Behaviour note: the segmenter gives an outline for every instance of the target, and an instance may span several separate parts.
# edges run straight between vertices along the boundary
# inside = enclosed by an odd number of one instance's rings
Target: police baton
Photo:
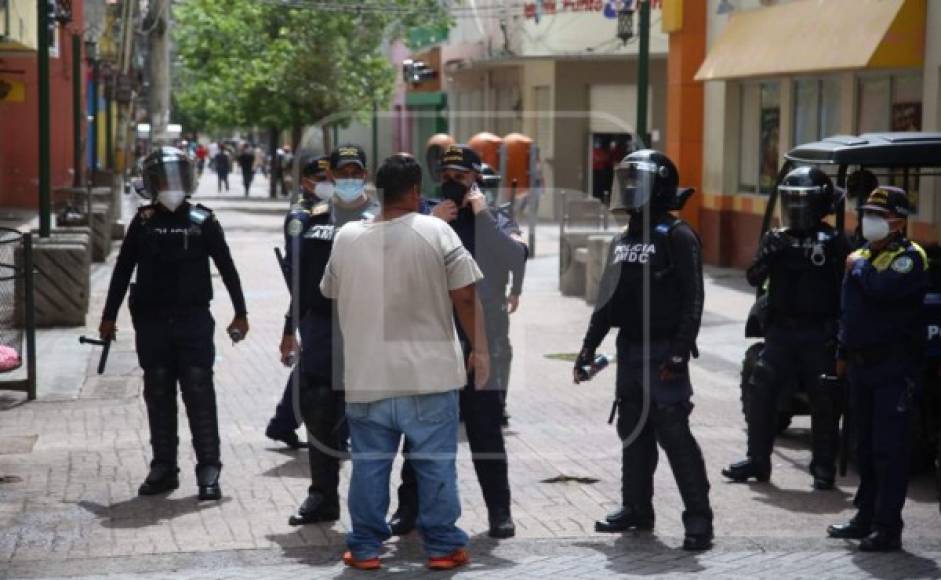
[[[282,275],[289,290],[291,285],[289,277],[288,269],[288,265],[285,258],[282,253],[280,247],[274,247],[274,252],[280,269],[282,273]]]
[[[846,476],[847,472],[850,449],[849,441],[851,436],[850,427],[850,421],[848,387],[847,381],[836,376],[824,374],[820,378],[821,386],[825,391],[830,392],[836,391],[841,395],[840,399],[842,404],[842,409],[839,433],[839,455],[838,470],[841,477]]]
[[[91,338],[84,336],[80,336],[79,339],[80,344],[89,344],[103,347],[100,357],[97,369],[97,374],[103,374],[107,363],[111,345],[114,339],[105,339],[103,340]]]

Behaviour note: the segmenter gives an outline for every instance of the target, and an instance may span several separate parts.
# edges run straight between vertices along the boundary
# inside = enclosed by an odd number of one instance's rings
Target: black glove
[[[690,356],[690,352],[688,348],[674,348],[666,358],[660,365],[660,375],[662,380],[668,380],[677,375],[684,375],[687,371],[687,366]]]
[[[767,260],[776,254],[788,247],[790,243],[785,232],[778,230],[770,230],[765,236],[759,250],[759,260]]]
[[[588,378],[584,368],[589,367],[593,364],[596,355],[595,350],[585,347],[580,352],[576,358],[574,365],[573,374],[574,380],[576,384]]]

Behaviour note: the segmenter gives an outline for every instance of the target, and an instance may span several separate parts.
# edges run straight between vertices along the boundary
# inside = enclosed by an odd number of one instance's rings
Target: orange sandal
[[[429,558],[427,565],[431,570],[451,570],[470,563],[469,555],[465,549],[459,549],[448,555]]]
[[[360,570],[375,570],[381,568],[381,563],[378,557],[362,560],[355,559],[350,551],[344,553],[342,558],[345,565]]]

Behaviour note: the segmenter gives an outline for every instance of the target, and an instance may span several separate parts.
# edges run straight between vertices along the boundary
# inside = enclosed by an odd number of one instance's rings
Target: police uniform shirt
[[[116,262],[103,314],[104,320],[115,320],[135,268],[137,272],[135,296],[135,308],[145,309],[191,307],[207,307],[213,296],[209,264],[210,257],[215,264],[230,295],[236,316],[246,316],[246,307],[239,277],[223,234],[222,228],[212,211],[205,207],[184,202],[173,213],[157,203],[141,207],[129,225]]]
[[[844,279],[842,293],[842,313],[840,323],[840,346],[844,352],[892,345],[904,348],[919,348],[924,338],[924,326],[922,314],[923,302],[929,283],[927,272],[928,262],[924,250],[916,243],[904,239],[893,242],[880,252],[874,253],[868,244],[851,255],[856,259]]]

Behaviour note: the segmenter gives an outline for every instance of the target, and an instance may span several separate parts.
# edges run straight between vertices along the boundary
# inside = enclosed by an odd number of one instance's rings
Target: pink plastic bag
[[[0,345],[0,372],[4,372],[12,370],[20,366],[21,362],[20,357],[16,350],[10,347],[4,345]]]

